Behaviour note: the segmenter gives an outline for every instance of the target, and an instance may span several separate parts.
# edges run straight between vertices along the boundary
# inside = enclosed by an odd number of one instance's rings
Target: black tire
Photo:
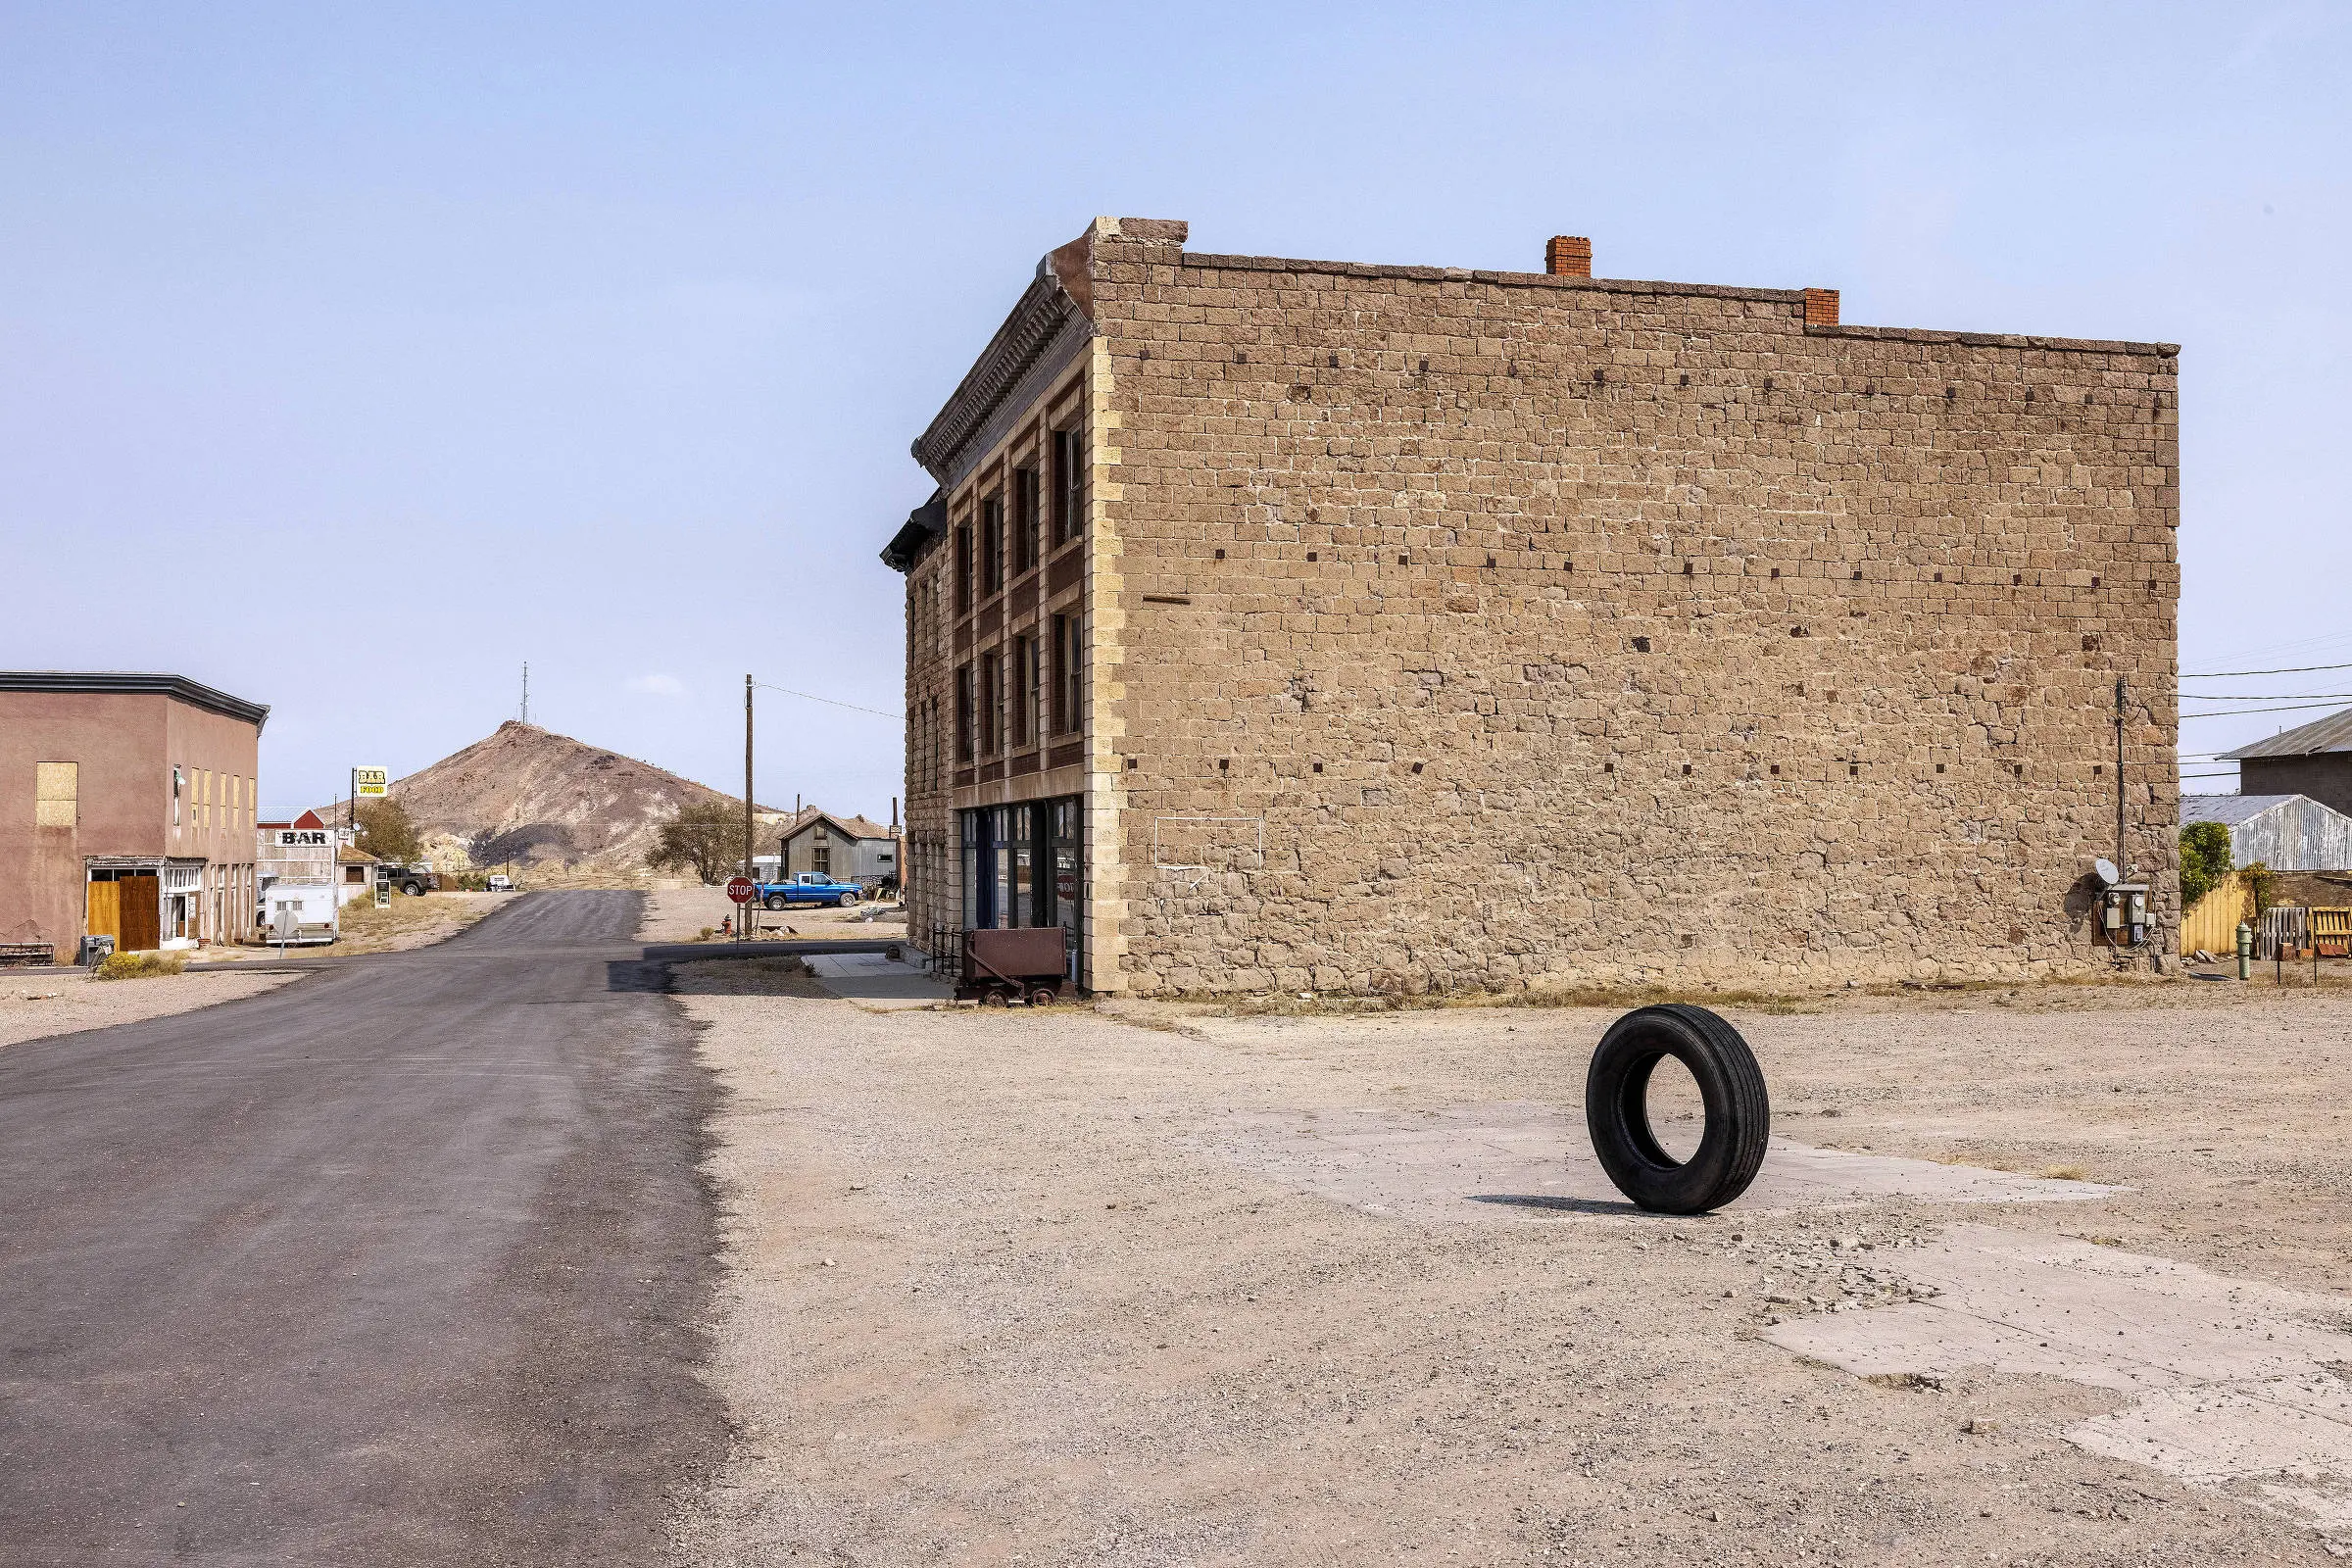
[[[856,906],[860,901],[860,896],[856,892],[845,892],[838,901],[842,906]]]
[[[1586,1098],[1588,1124],[1594,1152],[1613,1183],[1638,1206],[1662,1213],[1694,1214],[1721,1207],[1744,1193],[1761,1166],[1771,1133],[1767,1086],[1750,1048],[1731,1024],[1705,1007],[1672,1003],[1639,1009],[1620,1018],[1603,1036],[1589,1068]],[[1660,1148],[1647,1117],[1646,1094],[1652,1070],[1668,1054],[1681,1061],[1698,1085],[1705,1105],[1705,1131],[1690,1160],[1678,1163]]]
[[[763,902],[763,906],[770,911],[781,911],[787,907],[787,901],[783,895],[769,895]]]
[[[420,883],[412,881],[402,883],[402,891],[405,895],[413,897],[421,896],[424,891]]]

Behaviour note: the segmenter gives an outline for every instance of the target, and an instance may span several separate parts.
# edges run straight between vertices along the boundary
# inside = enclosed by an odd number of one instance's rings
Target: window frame
[[[976,701],[974,664],[968,661],[956,668],[956,751],[958,764],[969,765],[975,761],[975,740]]]
[[[979,597],[984,600],[1002,592],[1004,586],[1004,498],[1000,492],[983,498],[980,504],[980,588]]]
[[[1077,427],[1053,431],[1054,471],[1054,541],[1057,546],[1082,537],[1085,504],[1085,469],[1081,432]]]
[[[1040,474],[1033,465],[1014,467],[1011,481],[1011,525],[1013,532],[1013,574],[1017,576],[1034,569],[1042,558],[1042,541],[1039,530],[1041,508]]]

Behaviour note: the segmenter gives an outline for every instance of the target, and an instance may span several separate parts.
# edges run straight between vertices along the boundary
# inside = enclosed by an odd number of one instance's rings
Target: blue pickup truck
[[[803,872],[783,882],[755,883],[756,895],[765,909],[780,910],[797,904],[848,906],[857,905],[862,896],[858,884],[837,882],[823,872]]]

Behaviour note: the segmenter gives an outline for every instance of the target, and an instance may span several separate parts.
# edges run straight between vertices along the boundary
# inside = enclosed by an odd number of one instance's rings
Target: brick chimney
[[[1545,248],[1545,270],[1548,274],[1591,278],[1592,274],[1592,252],[1591,239],[1585,237],[1561,235],[1550,238]]]
[[[1839,293],[1836,289],[1805,288],[1803,292],[1805,325],[1838,326],[1839,319]]]

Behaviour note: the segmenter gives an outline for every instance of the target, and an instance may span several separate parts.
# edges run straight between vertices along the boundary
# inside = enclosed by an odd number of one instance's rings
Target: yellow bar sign
[[[382,767],[357,767],[353,770],[354,784],[354,798],[381,798],[386,796],[388,784],[388,770]]]

